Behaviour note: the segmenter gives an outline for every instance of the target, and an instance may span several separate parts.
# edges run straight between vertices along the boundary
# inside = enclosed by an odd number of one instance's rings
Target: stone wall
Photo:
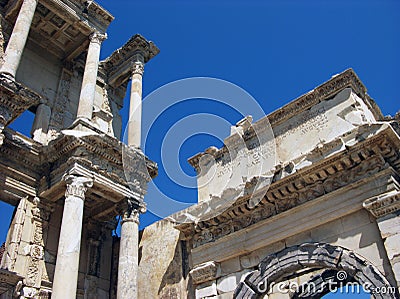
[[[139,260],[138,293],[139,298],[145,299],[150,298],[178,299],[191,298],[192,291],[188,284],[189,278],[188,274],[189,270],[186,247],[186,242],[180,240],[180,232],[174,228],[172,223],[167,220],[162,220],[147,227],[143,230],[139,246]]]

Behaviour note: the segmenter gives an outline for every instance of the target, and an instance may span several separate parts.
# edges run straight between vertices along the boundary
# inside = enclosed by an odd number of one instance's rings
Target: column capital
[[[134,199],[125,199],[121,210],[122,222],[134,222],[138,224],[139,224],[139,217],[140,213],[142,213],[146,212],[146,208],[144,204],[140,204]]]
[[[96,31],[97,32],[93,32],[89,37],[91,43],[96,43],[100,44],[105,40],[107,39],[107,35],[106,33],[104,34],[101,33]]]
[[[132,76],[134,74],[138,74],[142,76],[143,76],[144,72],[144,63],[140,61],[134,61],[136,62],[132,63],[132,69],[131,67],[132,72]]]
[[[63,180],[66,182],[67,186],[66,190],[65,195],[66,198],[72,196],[80,198],[83,200],[85,199],[85,194],[88,188],[92,187],[93,185],[93,179],[87,177],[74,175],[68,175],[70,174],[63,176]]]

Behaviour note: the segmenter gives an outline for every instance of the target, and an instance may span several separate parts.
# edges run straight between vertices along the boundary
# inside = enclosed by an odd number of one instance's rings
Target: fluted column
[[[92,179],[85,177],[72,175],[68,175],[64,178],[67,184],[67,188],[65,194],[65,200],[62,220],[59,240],[57,257],[52,292],[52,298],[58,299],[61,298],[76,298],[80,250],[84,202],[86,190],[93,185]]]
[[[82,84],[79,101],[77,114],[77,118],[83,118],[91,121],[93,110],[93,106],[97,79],[99,60],[100,55],[101,43],[106,39],[106,35],[95,32],[90,37],[90,43],[88,49]]]
[[[137,299],[137,294],[138,258],[139,232],[138,228],[139,222],[139,210],[135,208],[130,203],[130,207],[124,212],[122,216],[120,245],[118,267],[117,299]]]
[[[130,103],[129,115],[128,130],[128,145],[136,147],[140,147],[141,141],[141,129],[142,107],[142,78],[144,71],[144,60],[142,55],[137,55],[137,58],[133,65],[132,72],[131,82]]]
[[[31,25],[38,1],[39,0],[24,0],[23,2],[17,18],[11,35],[3,58],[3,62],[1,67],[0,72],[9,74],[13,77],[15,77],[21,58],[28,36]]]

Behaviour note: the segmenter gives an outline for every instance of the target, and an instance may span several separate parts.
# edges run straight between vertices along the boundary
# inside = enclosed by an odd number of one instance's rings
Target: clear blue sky
[[[400,1],[349,0],[345,1],[244,1],[228,0],[216,1],[206,0],[202,1],[102,0],[98,2],[116,17],[108,32],[109,37],[103,44],[101,57],[105,58],[122,45],[134,34],[138,33],[155,42],[162,52],[145,66],[144,96],[167,83],[180,79],[201,76],[224,79],[241,87],[254,97],[267,114],[325,81],[335,74],[352,67],[367,87],[370,95],[374,98],[384,113],[393,115],[400,109],[398,92],[400,63]],[[165,174],[161,160],[161,144],[168,128],[186,116],[202,113],[219,116],[232,124],[241,119],[242,115],[218,103],[205,100],[194,100],[178,104],[169,109],[156,121],[146,142],[146,154],[160,165],[160,174],[155,183],[161,191],[178,201],[196,202],[196,190],[174,184]],[[186,162],[187,158],[212,145],[221,146],[221,140],[202,134],[188,138],[179,151],[169,155],[177,156],[185,173],[193,176],[194,172]],[[5,207],[0,210],[0,241],[5,239],[5,228],[8,224],[12,209]],[[141,220],[141,228],[158,218],[148,213]],[[151,189],[146,200],[157,203],[158,197]],[[13,127],[26,132],[30,130],[21,121]],[[127,121],[126,109],[122,111],[125,123]],[[229,124],[222,128],[228,136]],[[202,132],[202,128],[198,126],[198,132]]]
[[[335,74],[352,67],[367,87],[370,95],[377,101],[384,114],[394,115],[400,108],[397,87],[399,83],[400,54],[400,1],[224,1],[105,1],[101,2],[116,18],[109,28],[109,38],[103,44],[102,58],[106,57],[117,47],[121,46],[131,35],[138,33],[155,42],[162,52],[146,65],[144,80],[144,97],[164,84],[183,78],[202,76],[224,79],[239,86],[251,94],[267,114],[325,81]],[[186,101],[167,110],[153,123],[151,133],[145,141],[146,154],[159,164],[160,174],[154,182],[163,194],[178,201],[196,202],[196,191],[173,183],[165,173],[161,159],[163,139],[169,128],[185,116],[202,113],[218,116],[233,124],[243,116],[218,103],[206,101]],[[193,176],[194,172],[186,162],[187,158],[211,145],[221,146],[222,142],[217,138],[199,134],[188,139],[178,151],[168,153],[171,160],[178,155],[180,164],[185,173]],[[150,188],[147,199],[151,207],[154,202],[164,210],[165,201]],[[141,219],[141,227],[157,219],[149,213]],[[225,136],[229,134],[229,125],[225,125]],[[144,119],[146,116],[146,106],[144,105]],[[201,124],[196,128],[202,132]]]

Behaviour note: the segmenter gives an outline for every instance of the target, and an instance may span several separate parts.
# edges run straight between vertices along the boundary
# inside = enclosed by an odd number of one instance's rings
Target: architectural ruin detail
[[[38,0],[24,0],[21,7],[6,49],[3,57],[0,72],[8,74],[14,78],[21,60],[22,53],[23,53],[30,29],[31,25],[38,2]]]

